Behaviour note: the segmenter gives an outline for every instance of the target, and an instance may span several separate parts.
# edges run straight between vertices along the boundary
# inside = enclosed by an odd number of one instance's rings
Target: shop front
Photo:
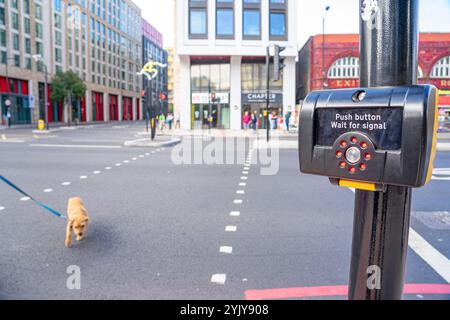
[[[132,98],[128,97],[123,97],[123,121],[132,121],[133,119],[133,111]]]
[[[92,92],[92,118],[94,122],[97,121],[104,121],[104,102],[103,93],[96,92]]]
[[[211,121],[211,128],[216,129],[230,129],[230,114],[229,93],[192,93],[192,128],[197,129],[208,129]]]
[[[206,63],[203,61],[193,61],[191,68],[191,129],[207,129],[210,127],[216,129],[230,129],[231,125],[230,94],[230,65],[229,61],[225,62],[216,62]]]
[[[118,121],[119,119],[119,115],[118,96],[116,95],[109,94],[109,113],[110,121]]]
[[[0,77],[0,89],[1,99],[0,104],[2,124],[7,125],[7,118],[8,110],[11,117],[11,124],[30,124],[31,122],[32,105],[30,103],[28,82],[27,80],[11,79],[13,78],[7,79],[4,77]]]
[[[283,115],[283,93],[279,92],[275,93],[271,92],[269,96],[269,109],[267,110],[267,94],[262,92],[254,92],[250,93],[243,93],[241,98],[242,104],[242,119],[247,112],[249,115],[254,114],[258,119],[258,129],[266,129],[266,119],[265,117],[269,114],[274,114],[277,116]],[[266,115],[265,111],[268,111]]]
[[[267,120],[266,116],[273,114],[280,117],[283,113],[283,71],[279,81],[273,81],[273,64],[270,64],[269,69],[269,76],[270,80],[269,85],[270,92],[269,97],[269,108],[267,111],[267,71],[265,63],[255,58],[246,58],[241,65],[242,96],[241,94],[242,111],[241,120],[246,113],[256,115],[258,119],[258,129],[266,129],[267,124]]]

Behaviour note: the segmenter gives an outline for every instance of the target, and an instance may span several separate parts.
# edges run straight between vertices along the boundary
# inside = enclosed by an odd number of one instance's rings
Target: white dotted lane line
[[[46,190],[45,188],[44,193],[49,193],[53,192],[53,189],[49,188],[47,189]]]
[[[82,180],[84,180],[88,179],[88,176],[80,176],[81,181]]]
[[[64,182],[60,185],[65,186],[67,186],[71,185],[71,182]]]
[[[0,205],[0,211],[4,211],[5,209],[5,207],[1,207]]]
[[[226,283],[226,278],[227,278],[226,274],[214,274],[211,278],[211,282],[216,284],[223,285]]]
[[[94,171],[93,173],[94,175],[98,175],[101,174],[101,171]]]
[[[23,197],[19,200],[21,201],[25,201],[23,202],[28,201],[32,199],[29,197]]]
[[[239,179],[242,181],[248,180],[247,174],[249,174],[252,151],[250,151],[242,173],[243,176]],[[226,283],[227,275],[225,274],[214,274],[211,278],[211,282],[215,284],[223,285]],[[220,253],[229,255],[233,253],[233,247],[229,246],[220,246]],[[233,233],[237,232],[237,226],[231,225],[225,227],[225,232],[229,233]],[[231,217],[240,217],[242,212],[238,211],[231,211],[230,214]],[[243,200],[239,199],[234,199],[233,203],[238,205],[243,204]],[[241,195],[245,195],[245,190],[240,189],[236,191],[236,194]],[[248,183],[244,182],[240,182],[238,187],[246,187]]]
[[[112,170],[112,167],[105,167],[105,170],[110,171],[108,170]]]
[[[123,161],[124,164],[127,164],[131,161],[128,160]]]
[[[229,246],[224,246],[220,247],[220,253],[228,254],[232,254],[233,250],[233,248]]]
[[[119,167],[121,166],[121,163],[118,163],[114,166]]]

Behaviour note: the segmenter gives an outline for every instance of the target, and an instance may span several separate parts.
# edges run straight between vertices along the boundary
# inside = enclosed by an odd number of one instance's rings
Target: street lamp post
[[[6,60],[6,64],[5,66],[7,86],[7,97],[5,101],[7,122],[9,129],[11,126],[11,115],[12,117],[11,110],[11,104],[12,106],[11,97],[11,91],[10,93],[11,88],[9,76],[9,67],[8,63],[10,60],[14,60],[14,58],[12,57],[7,57]]]
[[[40,62],[44,68],[45,77],[44,90],[44,114],[45,118],[46,128],[47,132],[50,129],[49,125],[48,116],[48,71],[47,66],[44,61],[41,55],[33,55],[33,59],[39,64]],[[71,112],[71,110],[68,111]]]
[[[329,6],[328,5],[325,9],[325,10],[322,21],[322,65],[322,88],[325,89],[326,74],[325,65],[325,23],[326,13],[332,8]]]

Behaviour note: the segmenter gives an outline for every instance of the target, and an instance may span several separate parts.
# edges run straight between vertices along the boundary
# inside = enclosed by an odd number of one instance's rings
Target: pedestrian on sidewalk
[[[257,131],[258,121],[257,113],[255,112],[256,113],[252,113],[251,120],[252,128],[255,133]]]
[[[277,126],[278,117],[277,116],[276,112],[272,112],[270,115],[269,120],[270,120],[271,130],[276,130]]]
[[[181,127],[180,118],[180,114],[177,112],[176,111],[174,119],[175,123],[175,129],[180,129]]]
[[[290,131],[290,121],[292,114],[293,113],[289,111],[286,115],[285,117],[286,129],[289,134]]]
[[[8,108],[6,115],[8,126],[8,128],[11,128],[11,125],[12,117],[10,109]]]
[[[169,114],[167,118],[167,123],[169,127],[169,130],[172,130],[173,123],[174,117],[172,114]]]
[[[161,114],[159,117],[159,130],[162,132],[164,129],[164,127],[166,119],[164,114]]]
[[[244,114],[243,118],[243,122],[244,130],[247,131],[249,130],[250,126],[251,118],[248,111],[247,110]]]

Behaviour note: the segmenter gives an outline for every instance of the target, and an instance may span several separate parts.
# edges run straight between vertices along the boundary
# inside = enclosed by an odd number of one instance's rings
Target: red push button
[[[345,161],[343,161],[339,163],[340,168],[346,168],[347,165]]]
[[[368,143],[366,142],[362,142],[360,146],[361,146],[362,149],[367,149],[368,147]]]
[[[348,145],[347,141],[341,141],[340,145],[342,148],[346,148]]]

